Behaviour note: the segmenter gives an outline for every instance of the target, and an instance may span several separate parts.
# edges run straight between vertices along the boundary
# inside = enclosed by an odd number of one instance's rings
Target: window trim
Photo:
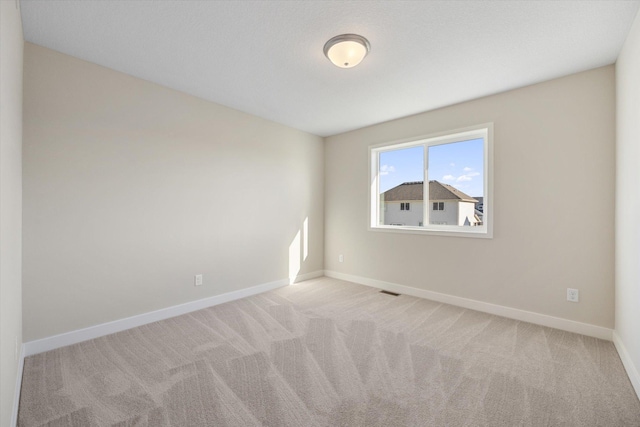
[[[481,238],[493,238],[493,143],[493,122],[473,126],[424,135],[369,146],[369,196],[368,231],[446,236]],[[459,142],[480,137],[484,137],[484,157],[483,161],[484,175],[483,226],[474,227],[462,227],[455,225],[438,225],[426,223],[424,227],[412,226],[395,226],[378,224],[378,217],[380,209],[379,190],[379,153],[386,151],[412,147],[422,145],[426,147],[424,151],[424,182],[428,182],[428,146]],[[428,206],[424,201],[427,197],[428,190],[427,185],[423,185],[425,195],[423,199],[423,206]],[[427,220],[430,209],[423,208]]]

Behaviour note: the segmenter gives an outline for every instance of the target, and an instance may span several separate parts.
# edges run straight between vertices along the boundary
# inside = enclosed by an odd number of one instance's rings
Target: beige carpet
[[[640,426],[640,405],[612,343],[412,297],[384,295],[374,289],[332,279],[322,278],[26,358],[19,416],[19,426],[476,426]]]

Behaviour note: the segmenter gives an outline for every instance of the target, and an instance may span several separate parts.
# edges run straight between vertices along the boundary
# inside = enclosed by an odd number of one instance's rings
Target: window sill
[[[468,228],[460,229],[461,227],[454,226],[428,227],[430,228],[409,226],[369,226],[369,231],[390,233],[432,235],[452,237],[475,238],[493,239],[492,232],[485,227],[472,227],[476,230],[473,231]]]

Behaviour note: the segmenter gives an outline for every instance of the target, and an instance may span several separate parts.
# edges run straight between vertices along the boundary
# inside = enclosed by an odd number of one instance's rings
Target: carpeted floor
[[[372,288],[326,278],[322,278],[26,358],[19,414],[19,426],[358,426],[640,426],[640,405],[612,343],[412,297],[384,295]]]

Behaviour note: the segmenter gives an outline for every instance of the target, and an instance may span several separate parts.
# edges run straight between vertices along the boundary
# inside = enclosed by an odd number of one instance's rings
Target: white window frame
[[[375,145],[369,147],[370,170],[369,183],[369,230],[386,232],[481,238],[493,238],[493,122],[469,127]],[[428,148],[432,146],[465,141],[478,138],[483,138],[484,195],[483,204],[483,225],[472,227],[463,227],[455,225],[438,225],[429,223],[429,203],[425,203],[428,199]],[[423,145],[424,149],[423,206],[424,218],[422,227],[414,226],[397,226],[379,224],[380,201],[379,193],[379,156],[382,152],[414,147]]]

